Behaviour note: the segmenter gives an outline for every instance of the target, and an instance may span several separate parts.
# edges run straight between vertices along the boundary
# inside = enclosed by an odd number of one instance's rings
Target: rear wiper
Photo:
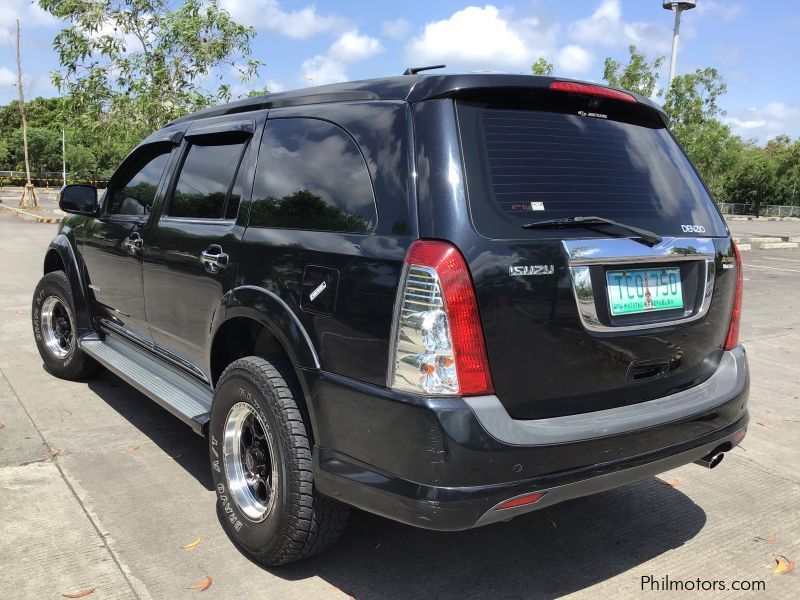
[[[585,226],[591,227],[598,225],[612,225],[632,233],[637,236],[636,240],[651,246],[661,243],[662,237],[654,232],[629,225],[609,219],[597,216],[577,216],[539,221],[521,225],[525,229],[565,227],[576,226],[580,227]]]

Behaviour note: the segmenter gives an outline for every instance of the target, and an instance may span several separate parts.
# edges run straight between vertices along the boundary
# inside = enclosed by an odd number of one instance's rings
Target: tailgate
[[[729,233],[700,179],[669,132],[640,105],[579,95],[540,92],[519,101],[511,97],[482,101],[456,101],[471,220],[480,242],[464,251],[471,270],[484,329],[490,367],[497,396],[514,418],[531,419],[587,412],[646,401],[693,386],[708,378],[719,364],[730,319],[736,277]],[[661,234],[662,242],[650,247],[623,229],[607,225],[525,229],[521,226],[538,220],[589,215],[612,219]]]

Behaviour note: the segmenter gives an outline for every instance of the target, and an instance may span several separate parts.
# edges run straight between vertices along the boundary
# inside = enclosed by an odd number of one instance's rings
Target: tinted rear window
[[[604,117],[519,108],[502,108],[461,102],[457,106],[473,224],[482,235],[493,238],[568,237],[595,237],[598,233],[586,229],[564,230],[522,230],[521,225],[539,220],[577,216],[601,216],[673,236],[692,236],[690,226],[703,226],[706,235],[725,236],[725,228],[705,189],[680,148],[665,128],[619,121]]]

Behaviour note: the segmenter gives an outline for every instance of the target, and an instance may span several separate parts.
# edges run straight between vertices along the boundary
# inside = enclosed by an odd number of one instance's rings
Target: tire
[[[45,275],[39,282],[35,290],[32,305],[32,321],[34,337],[41,357],[48,371],[60,378],[70,380],[79,380],[89,377],[101,369],[100,365],[79,348],[77,342],[76,323],[70,283],[64,271],[55,271]]]
[[[252,356],[237,360],[226,368],[217,384],[209,426],[209,446],[211,467],[221,520],[229,535],[245,553],[263,566],[277,566],[314,555],[336,542],[345,528],[350,510],[345,505],[314,492],[310,430],[298,401],[301,395],[289,363]]]

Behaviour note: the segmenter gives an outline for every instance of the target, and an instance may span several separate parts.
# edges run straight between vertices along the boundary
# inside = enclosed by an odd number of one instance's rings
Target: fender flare
[[[264,325],[279,341],[288,355],[292,364],[297,368],[320,369],[319,357],[308,333],[292,309],[275,293],[257,286],[241,286],[228,292],[223,299],[221,310],[217,310],[212,324],[212,340],[216,337],[218,330],[229,320],[238,317],[247,317]]]
[[[67,235],[60,233],[52,241],[45,256],[43,267],[44,272],[48,256],[54,251],[59,255],[71,287],[73,307],[76,321],[76,329],[79,336],[92,330],[92,321],[86,291],[83,274],[78,258],[71,242]]]

